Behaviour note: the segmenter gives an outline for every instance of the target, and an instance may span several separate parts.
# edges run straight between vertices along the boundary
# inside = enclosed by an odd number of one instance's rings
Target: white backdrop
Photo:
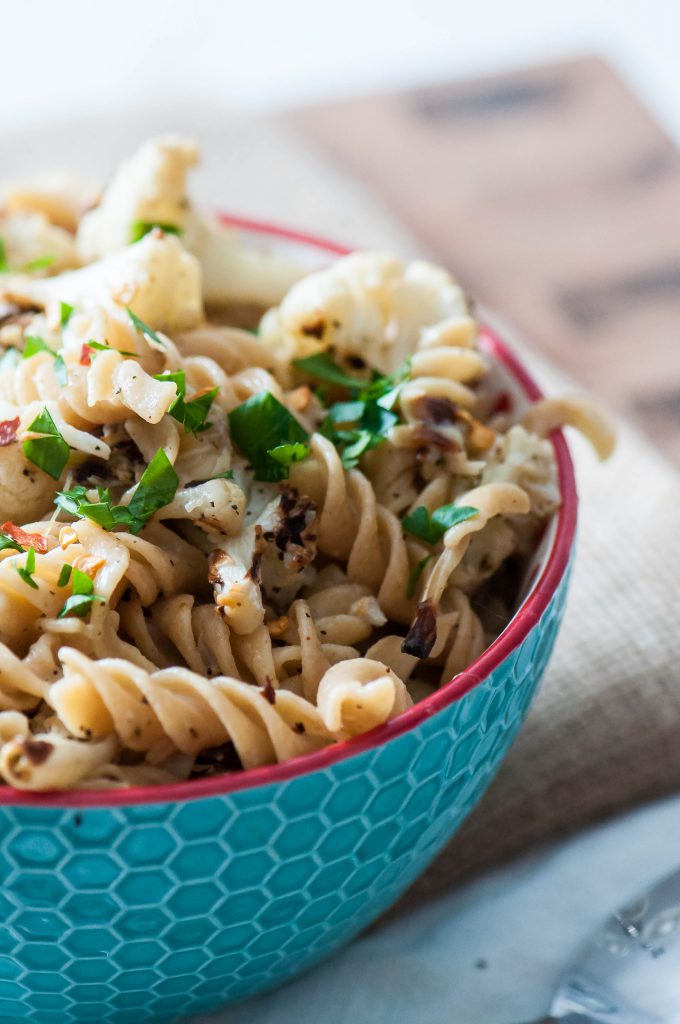
[[[680,142],[680,4],[675,0],[480,0],[307,0],[198,0],[180,4],[172,0],[4,0],[0,4],[2,66],[0,96],[0,132],[77,111],[81,115],[163,98],[209,99],[251,109],[272,109],[386,85],[427,82],[446,76],[461,76],[591,51],[599,52],[614,61]]]

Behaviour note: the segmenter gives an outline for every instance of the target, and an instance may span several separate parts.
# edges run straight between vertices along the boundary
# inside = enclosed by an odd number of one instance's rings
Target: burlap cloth
[[[573,442],[581,500],[578,554],[565,621],[547,675],[527,721],[495,782],[470,820],[405,899],[406,905],[435,893],[467,873],[506,858],[539,841],[677,787],[680,781],[680,642],[678,632],[680,561],[680,476],[646,441],[622,426],[618,451],[609,464],[601,465],[578,438]],[[291,224],[355,245],[387,248],[409,257],[423,250],[357,181],[351,180],[274,123],[262,120],[244,122],[217,108],[196,110],[159,108],[114,115],[104,123],[72,121],[0,139],[1,176],[12,177],[54,166],[104,178],[116,161],[147,135],[170,130],[191,133],[203,144],[204,163],[196,178],[194,192],[200,199],[238,213]],[[515,342],[534,374],[550,393],[572,385],[515,338]]]

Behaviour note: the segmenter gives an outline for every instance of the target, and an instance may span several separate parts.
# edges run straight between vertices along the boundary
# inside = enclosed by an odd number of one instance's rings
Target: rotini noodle
[[[91,210],[70,193],[10,188],[0,219],[8,272],[0,272],[0,644],[0,776],[7,785],[34,791],[155,785],[275,763],[348,739],[388,721],[468,667],[510,620],[539,537],[561,500],[550,433],[563,425],[576,426],[605,458],[614,444],[608,418],[584,398],[547,399],[528,407],[501,405],[489,356],[477,348],[478,324],[459,285],[445,270],[423,261],[404,263],[387,253],[356,253],[310,275],[200,215],[187,197],[186,176],[199,154],[188,139],[164,138],[146,143],[117,173]]]

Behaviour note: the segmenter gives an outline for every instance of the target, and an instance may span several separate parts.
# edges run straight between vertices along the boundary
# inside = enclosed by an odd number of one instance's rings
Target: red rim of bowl
[[[572,462],[563,433],[557,431],[550,437],[555,450],[562,503],[558,511],[554,539],[539,579],[504,631],[470,666],[436,691],[394,719],[366,733],[285,762],[251,769],[242,772],[174,783],[114,790],[81,790],[35,793],[0,786],[0,805],[22,806],[96,808],[185,801],[222,795],[244,789],[284,782],[295,777],[312,773],[381,745],[417,726],[463,696],[485,679],[519,646],[544,613],[569,564],[575,534],[577,514],[577,493]],[[348,254],[351,250],[339,244],[284,227],[220,213],[220,220],[243,231],[281,239],[339,256]],[[529,399],[543,398],[541,391],[515,356],[493,331],[485,327],[482,332],[485,350],[504,365]]]

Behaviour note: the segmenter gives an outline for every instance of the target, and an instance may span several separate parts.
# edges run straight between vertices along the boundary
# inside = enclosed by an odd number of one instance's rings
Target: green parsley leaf
[[[67,386],[68,382],[68,375],[66,365],[61,354],[57,354],[54,363],[54,369],[55,375],[60,386],[63,387]]]
[[[67,325],[74,311],[74,307],[66,302],[62,301],[60,303],[60,324],[62,328]]]
[[[155,375],[155,379],[174,383],[177,389],[177,396],[168,410],[169,414],[184,426],[185,431],[196,434],[209,428],[212,424],[206,421],[213,402],[219,390],[217,387],[201,394],[189,400],[185,400],[186,394],[186,376],[184,371],[175,371],[177,372]]]
[[[414,566],[409,575],[407,583],[407,597],[411,599],[414,595],[418,585],[421,575],[432,555],[428,554]]]
[[[144,472],[127,508],[134,521],[130,526],[131,532],[138,533],[148,520],[157,510],[171,502],[174,498],[180,480],[163,448],[159,448]]]
[[[343,447],[341,454],[341,462],[344,468],[349,470],[354,468],[358,465],[361,455],[372,447],[376,446],[374,442],[376,439],[368,430],[361,430],[356,432],[356,437]]]
[[[7,260],[6,251],[4,240],[0,236],[0,273],[5,273],[9,272],[9,265]]]
[[[61,588],[65,587],[68,583],[71,577],[72,570],[72,566],[65,562],[62,566],[59,577],[58,576],[57,586]]]
[[[34,547],[30,546],[27,553],[25,563],[23,567],[15,565],[16,570],[24,582],[34,589],[39,589],[38,585],[32,577],[36,567],[36,560]]]
[[[305,358],[293,361],[293,365],[315,379],[338,385],[354,391],[360,391],[365,385],[365,381],[351,377],[340,367],[334,362],[325,351]]]
[[[137,358],[137,353],[131,352],[129,351],[116,349],[107,344],[98,342],[94,340],[88,340],[85,344],[88,348],[92,350],[92,357],[94,358],[95,353],[101,351],[115,351],[124,357]]]
[[[133,534],[137,534],[156,511],[173,500],[179,483],[179,479],[163,449],[159,449],[147,467],[140,480],[128,506],[113,505],[110,490],[98,487],[99,502],[89,502],[87,487],[76,485],[68,491],[58,492],[54,503],[73,516],[90,519],[109,532],[119,525],[127,527]]]
[[[23,552],[24,548],[15,540],[4,533],[0,532],[0,551],[5,550],[15,550],[19,552]]]
[[[19,270],[22,273],[30,273],[50,268],[56,261],[56,256],[52,255],[45,255],[28,262],[20,267]]]
[[[130,230],[130,243],[133,244],[139,241],[155,228],[158,228],[166,234],[182,235],[182,229],[178,226],[170,223],[156,222],[137,220],[132,223]]]
[[[306,458],[310,453],[310,449],[307,445],[297,442],[280,445],[268,450],[267,454],[283,465],[287,466],[295,462],[299,462]]]
[[[331,361],[326,352],[295,363],[311,375],[346,387],[354,397],[349,401],[337,402],[331,405],[320,431],[340,450],[343,467],[349,469],[356,467],[363,452],[376,447],[384,441],[390,430],[398,421],[398,415],[392,411],[401,389],[410,372],[409,360],[394,375],[386,376],[375,373],[370,381],[353,379]],[[316,389],[318,398],[322,389]]]
[[[23,441],[23,450],[28,460],[56,480],[58,480],[69,459],[70,450],[68,445],[57,428],[48,410],[44,409],[29,426],[29,430],[46,436],[39,438]]]
[[[356,401],[358,402],[340,403],[332,406],[320,429],[321,433],[329,439],[341,453],[341,460],[344,468],[349,469],[356,467],[363,453],[376,447],[384,441],[389,431],[398,421],[397,415],[372,402]],[[359,415],[349,430],[344,427],[348,417]],[[339,430],[335,418],[338,417],[341,425]]]
[[[479,510],[469,506],[461,506],[450,504],[441,507],[434,511],[431,516],[425,506],[418,506],[413,512],[406,515],[402,521],[402,527],[408,532],[429,544],[433,544],[440,540],[448,529],[477,515]]]
[[[186,376],[185,371],[179,371],[171,372],[154,375],[155,379],[164,382],[170,382],[174,383],[177,389],[177,398],[173,404],[175,404],[186,395]]]
[[[228,414],[232,440],[251,463],[256,480],[273,482],[288,479],[288,465],[282,464],[270,455],[271,450],[290,444],[303,443],[308,440],[308,434],[286,407],[269,392],[263,392],[253,396]]]
[[[354,401],[340,402],[333,404],[328,411],[328,416],[330,420],[336,427],[342,425],[351,425],[359,422],[364,414],[366,409],[366,402],[359,400]]]
[[[130,319],[137,330],[150,339],[162,347],[166,347],[165,343],[159,335],[147,325],[127,306],[126,310]]]
[[[105,598],[100,595],[93,594],[89,595],[78,595],[72,594],[66,601],[64,605],[57,615],[59,619],[72,615],[82,618],[86,616],[88,610],[94,601],[105,603]]]
[[[33,336],[28,336],[25,340],[25,345],[22,355],[23,359],[27,359],[40,352],[46,352],[56,358],[56,352],[49,347],[41,337]]]
[[[182,412],[182,421],[185,431],[196,434],[207,429],[212,425],[207,419],[212,404],[219,391],[217,387],[185,402]],[[171,410],[171,415],[175,416],[175,412]]]
[[[97,601],[104,603],[105,599],[100,595],[94,594],[94,584],[88,575],[74,567],[72,573],[72,593],[56,617],[62,618],[72,614],[82,618],[86,616],[88,610],[91,606],[92,602]]]

